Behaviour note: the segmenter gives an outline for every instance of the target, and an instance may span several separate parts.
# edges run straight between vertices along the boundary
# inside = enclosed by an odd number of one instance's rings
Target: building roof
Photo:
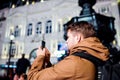
[[[30,5],[33,1],[36,2],[43,1],[41,0],[0,0],[0,9],[9,8],[11,8],[13,4],[16,6],[18,6],[25,5],[27,1],[28,1]],[[48,0],[43,0],[46,1]]]

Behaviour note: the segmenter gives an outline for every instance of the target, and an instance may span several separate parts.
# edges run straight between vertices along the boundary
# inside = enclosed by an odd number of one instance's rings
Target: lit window
[[[9,46],[8,51],[10,50],[10,56],[13,57],[16,53],[16,47],[14,43],[13,43],[11,47],[11,51]],[[6,51],[6,48],[4,48],[4,51]],[[8,54],[9,56],[9,53]]]
[[[17,25],[15,28],[14,35],[15,37],[19,37],[20,35],[21,30],[20,29]]]
[[[50,20],[46,22],[46,33],[52,33],[52,21]]]
[[[38,22],[36,28],[36,34],[41,34],[42,30],[42,23],[40,22]]]
[[[27,36],[33,35],[32,34],[32,23],[30,23],[27,27]]]

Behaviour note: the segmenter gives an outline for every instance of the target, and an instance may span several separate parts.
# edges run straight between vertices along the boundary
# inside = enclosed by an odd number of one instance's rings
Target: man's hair
[[[81,22],[76,22],[71,24],[67,26],[67,33],[69,29],[70,31],[71,29],[71,31],[83,34],[84,38],[92,37],[96,36],[96,32],[93,25],[85,21],[79,21]]]

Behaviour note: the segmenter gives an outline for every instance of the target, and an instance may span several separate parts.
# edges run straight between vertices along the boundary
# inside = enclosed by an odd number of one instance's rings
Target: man
[[[19,59],[18,60],[16,64],[17,66],[16,70],[16,74],[19,76],[24,73],[26,73],[27,68],[31,67],[30,66],[30,61],[29,60],[25,58],[25,54],[22,54],[22,57]]]
[[[49,64],[49,51],[45,48],[42,50],[40,47],[37,52],[37,57],[33,63],[30,70],[29,69],[28,76],[28,80],[95,80],[96,72],[96,68],[94,64],[90,61],[84,58],[81,58],[77,56],[71,55],[74,54],[76,52],[80,52],[85,51],[90,54],[104,61],[106,61],[108,59],[109,53],[107,48],[103,46],[99,39],[96,37],[96,33],[93,26],[87,22],[85,21],[80,21],[82,22],[78,22],[68,25],[67,30],[67,40],[66,42],[68,46],[69,52],[69,56],[68,56],[53,66],[48,68],[43,67],[43,65],[45,65]]]

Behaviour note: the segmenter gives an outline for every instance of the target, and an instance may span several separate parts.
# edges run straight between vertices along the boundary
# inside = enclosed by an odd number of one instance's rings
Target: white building
[[[13,58],[10,60],[15,62],[18,58],[20,58],[22,53],[25,53],[27,58],[29,58],[30,54],[35,51],[38,46],[41,46],[41,42],[44,37],[44,39],[46,43],[46,47],[50,50],[51,54],[52,52],[51,57],[55,57],[56,55],[53,53],[57,52],[59,43],[63,43],[64,44],[65,42],[63,38],[64,30],[63,24],[70,20],[72,17],[79,16],[80,12],[82,8],[78,6],[78,0],[47,0],[49,1],[42,2],[38,2],[34,4],[22,6],[3,11],[4,12],[8,11],[6,18],[6,19],[4,22],[5,27],[2,28],[5,30],[1,30],[0,28],[0,34],[2,34],[2,36],[0,39],[4,41],[0,41],[1,60],[0,62],[1,64],[5,64],[7,62],[8,58],[9,48],[9,44],[10,40],[9,37],[11,33],[14,33],[15,37],[14,42],[12,49],[15,54]],[[115,27],[117,31],[117,35],[116,36],[118,44],[119,45],[120,45],[119,36],[120,38],[119,27],[119,23],[120,21],[118,8],[116,0],[98,0],[97,3],[93,7],[97,13],[100,13],[109,16],[115,17]],[[0,23],[2,23],[1,21]],[[54,61],[53,62],[54,64]]]
[[[9,9],[2,9],[4,10],[0,10],[0,64],[1,62],[2,56],[4,56],[4,54],[2,54],[4,42],[5,42],[4,39],[6,27],[6,19]],[[6,48],[3,49],[6,50]],[[8,41],[8,43],[9,43],[9,42]]]

